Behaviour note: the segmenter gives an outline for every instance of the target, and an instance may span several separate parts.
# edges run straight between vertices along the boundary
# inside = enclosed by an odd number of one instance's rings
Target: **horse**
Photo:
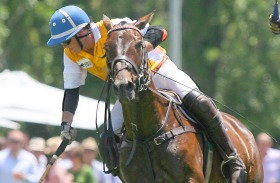
[[[154,12],[140,18],[134,23],[121,23],[114,26],[108,17],[104,14],[103,22],[108,31],[108,36],[104,48],[105,49],[111,82],[108,82],[114,89],[116,95],[122,105],[125,131],[123,140],[120,146],[119,153],[119,175],[123,182],[132,183],[149,183],[153,182],[158,183],[170,183],[174,182],[179,183],[183,182],[198,183],[208,182],[212,183],[225,182],[226,178],[227,170],[221,170],[222,158],[214,147],[213,152],[212,161],[207,162],[211,156],[206,150],[205,136],[202,129],[189,118],[185,117],[184,113],[180,108],[180,99],[177,99],[176,94],[156,89],[151,78],[152,73],[148,66],[147,49],[144,43],[143,38],[139,30],[144,28],[146,24],[150,22],[153,16]],[[247,182],[252,183],[257,183],[262,182],[263,173],[262,170],[262,165],[254,137],[250,131],[235,117],[227,113],[221,112],[230,137],[239,155],[244,162],[248,174],[247,178]]]

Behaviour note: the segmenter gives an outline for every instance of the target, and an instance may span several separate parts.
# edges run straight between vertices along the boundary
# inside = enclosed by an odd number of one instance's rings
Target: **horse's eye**
[[[106,51],[110,50],[109,47],[109,46],[106,42],[104,45],[105,52]]]
[[[137,42],[135,46],[137,48],[135,49],[140,49],[142,46],[142,41],[138,41],[140,42]]]

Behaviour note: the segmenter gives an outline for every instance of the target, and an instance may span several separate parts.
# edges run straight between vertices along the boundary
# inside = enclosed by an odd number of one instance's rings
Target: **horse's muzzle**
[[[120,101],[120,102],[126,100],[126,101],[130,101],[134,99],[135,99],[135,84],[132,82],[125,79],[126,80],[115,80],[113,87],[114,90],[116,95],[117,95]]]
[[[133,81],[133,74],[132,70],[133,70],[130,64],[124,60],[120,60],[114,64],[114,72],[115,74],[114,79],[113,88],[120,101],[125,101],[123,100],[129,101],[133,100],[135,97],[135,89],[136,89],[135,85]]]

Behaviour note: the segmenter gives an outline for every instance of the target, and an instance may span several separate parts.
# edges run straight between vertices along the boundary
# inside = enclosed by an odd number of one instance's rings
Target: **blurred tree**
[[[280,128],[279,113],[275,112],[280,110],[278,102],[279,98],[277,94],[279,90],[279,73],[278,68],[280,63],[277,58],[277,52],[280,45],[280,41],[270,31],[268,24],[268,18],[274,2],[261,1],[257,5],[255,1],[250,0],[245,2],[241,1],[236,1],[228,8],[222,8],[221,14],[227,21],[220,19],[224,29],[223,33],[224,37],[222,44],[221,64],[219,66],[219,75],[217,85],[217,91],[216,96],[224,102],[229,104],[235,109],[241,113],[257,125],[273,134],[277,134]],[[251,126],[251,130],[256,133],[260,131]],[[246,124],[251,125],[245,121]]]
[[[5,5],[6,2],[5,1],[1,1],[0,4],[0,70],[2,70],[7,67],[7,63],[6,59],[4,55],[5,54],[4,49],[4,44],[5,38],[6,40],[9,35],[10,31],[6,25],[6,21],[9,17],[8,9]]]
[[[254,0],[242,1],[241,0],[231,1],[226,0],[220,1],[205,1],[199,0],[190,2],[184,1],[184,7],[183,19],[185,20],[183,29],[184,35],[184,62],[185,70],[192,75],[199,84],[204,92],[210,96],[215,98],[222,103],[227,105],[247,118],[247,120],[239,116],[224,106],[219,106],[221,110],[229,112],[240,119],[256,134],[261,131],[255,126],[258,126],[272,134],[276,134],[280,127],[279,114],[279,106],[278,102],[279,98],[277,94],[279,90],[279,74],[278,67],[279,65],[277,51],[280,45],[280,41],[270,32],[268,24],[268,18],[274,2],[269,2],[263,1],[257,4]]]
[[[46,42],[49,36],[49,29],[48,25],[49,19],[56,7],[61,5],[59,0],[55,2],[49,1],[39,1],[33,0],[25,1],[16,0],[12,1],[5,1],[5,5],[0,7],[6,9],[8,18],[4,20],[9,34],[3,42],[3,46],[4,54],[2,55],[5,67],[1,67],[1,71],[6,68],[13,70],[24,70],[42,82],[62,87],[62,81],[55,78],[62,78],[62,62],[58,62],[61,58],[62,52],[62,48],[50,49],[46,46]]]

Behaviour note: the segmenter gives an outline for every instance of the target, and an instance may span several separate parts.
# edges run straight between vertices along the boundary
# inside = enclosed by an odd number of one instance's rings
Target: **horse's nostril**
[[[127,100],[125,99],[132,100],[135,96],[135,84],[131,81],[120,82],[119,80],[115,80],[115,82],[113,86],[114,91],[117,96],[118,96],[120,100],[125,100],[123,99]]]
[[[129,81],[128,82],[128,83],[126,87],[127,89],[127,91],[133,91],[135,88],[135,86],[133,82]]]
[[[128,81],[127,83],[121,83],[115,84],[114,83],[113,88],[116,93],[125,92],[123,93],[127,92],[130,92],[134,90],[135,88],[135,84],[134,86],[133,82]]]

